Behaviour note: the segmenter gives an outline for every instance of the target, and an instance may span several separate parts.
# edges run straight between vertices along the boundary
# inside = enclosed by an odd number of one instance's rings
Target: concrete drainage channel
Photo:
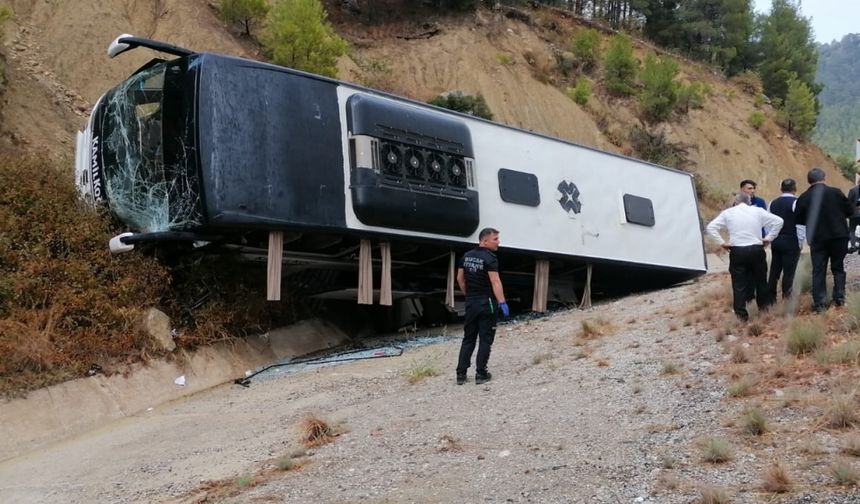
[[[441,328],[422,331],[422,336],[391,335],[368,337],[361,340],[361,348],[345,348],[352,339],[334,324],[320,319],[312,319],[239,341],[204,347],[191,352],[182,352],[181,358],[163,359],[144,365],[134,365],[125,372],[108,376],[100,374],[74,380],[31,392],[27,397],[7,402],[0,407],[0,462],[22,455],[48,445],[103,427],[113,421],[142,414],[164,404],[231,382],[247,386],[256,381],[269,380],[315,368],[336,365],[355,360],[397,356],[412,348],[453,340],[460,337],[461,329],[451,333]]]

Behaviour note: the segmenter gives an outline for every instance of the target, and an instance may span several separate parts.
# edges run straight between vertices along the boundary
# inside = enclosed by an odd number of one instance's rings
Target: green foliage
[[[858,167],[853,157],[845,155],[838,155],[834,160],[845,178],[853,182],[855,177],[855,175],[858,171]]]
[[[754,51],[751,42],[754,23],[752,4],[750,0],[686,0],[682,2],[675,0],[644,0],[632,3],[632,8],[641,10],[645,17],[644,34],[661,46],[675,48],[697,59],[719,67],[730,75],[749,67]]]
[[[481,94],[475,95],[468,95],[458,92],[444,93],[427,102],[433,105],[491,120],[493,116],[484,98]]]
[[[594,29],[588,28],[578,32],[573,38],[571,44],[571,50],[584,71],[589,72],[595,67],[601,56],[601,35]]]
[[[14,15],[12,8],[9,6],[4,4],[0,4],[0,38],[1,40],[5,33],[5,24]],[[7,82],[5,71],[5,58],[0,58],[0,93],[2,93],[5,89]],[[2,284],[0,284],[0,289],[2,289]]]
[[[578,80],[573,88],[567,88],[567,96],[579,105],[586,105],[591,97],[592,91],[592,87],[590,83],[587,79],[582,78]]]
[[[609,47],[605,55],[603,73],[605,86],[611,92],[617,95],[630,95],[634,93],[634,85],[639,64],[638,60],[634,56],[631,40],[623,35],[614,35],[610,40]]]
[[[753,110],[750,114],[747,119],[748,124],[754,128],[759,129],[763,126],[766,121],[766,116],[762,111],[758,110]]]
[[[842,40],[818,46],[819,56],[817,78],[825,88],[819,95],[820,105],[820,113],[813,138],[816,144],[833,156],[841,155],[853,156],[858,132],[860,132],[860,87],[856,86],[860,79],[860,65],[856,65],[860,57],[860,34],[845,35]]]
[[[704,107],[705,97],[710,91],[708,86],[698,81],[686,83],[680,83],[678,86],[678,96],[677,107],[680,112],[687,113],[691,108],[698,109]]]
[[[263,37],[263,44],[273,63],[331,77],[336,76],[337,71],[336,60],[346,52],[348,44],[336,34],[331,26],[326,20],[327,15],[319,0],[276,0],[269,13],[268,24]]]
[[[771,98],[787,99],[790,81],[795,80],[805,84],[814,97],[822,90],[815,82],[817,59],[817,53],[809,19],[800,16],[800,7],[791,0],[773,0],[771,12],[762,19],[760,30],[760,40],[757,51],[763,56],[758,68],[762,81],[764,93]]]
[[[251,36],[251,27],[264,19],[269,10],[269,5],[267,0],[220,0],[219,5],[219,10],[222,20],[228,24],[242,24],[245,35]]]
[[[796,79],[792,78],[789,82],[789,86],[783,107],[778,116],[780,120],[787,128],[789,132],[802,139],[807,139],[810,135],[815,125],[816,117],[816,104],[814,95],[806,84]]]
[[[679,86],[675,79],[678,73],[678,64],[674,60],[666,58],[656,58],[650,55],[646,57],[641,75],[641,79],[643,87],[639,97],[641,107],[646,118],[656,121],[662,121],[668,118],[678,102]]]

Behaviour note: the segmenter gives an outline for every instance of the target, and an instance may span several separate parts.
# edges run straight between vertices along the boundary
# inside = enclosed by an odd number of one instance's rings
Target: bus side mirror
[[[115,39],[111,42],[108,48],[107,53],[110,58],[113,58],[122,53],[132,48],[133,46],[129,44],[121,41],[126,38],[133,38],[133,35],[127,34],[122,34]]]

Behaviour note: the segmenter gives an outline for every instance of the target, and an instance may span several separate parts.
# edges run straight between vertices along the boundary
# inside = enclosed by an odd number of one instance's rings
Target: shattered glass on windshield
[[[200,200],[199,190],[195,180],[190,179],[190,148],[185,142],[186,135],[182,132],[165,136],[169,128],[164,123],[164,96],[166,64],[158,64],[133,76],[107,95],[102,144],[104,154],[106,186],[111,208],[122,221],[131,227],[146,232],[155,232],[186,229],[200,224],[199,206]],[[184,124],[173,130],[189,128],[189,124]]]

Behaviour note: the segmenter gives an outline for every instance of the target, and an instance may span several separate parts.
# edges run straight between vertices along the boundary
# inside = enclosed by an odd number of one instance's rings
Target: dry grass
[[[789,475],[783,466],[779,462],[775,462],[769,466],[764,475],[761,485],[762,490],[769,493],[786,493],[790,491],[792,486],[792,481]]]
[[[860,339],[853,339],[838,343],[837,345],[830,347],[821,347],[815,353],[816,361],[824,367],[835,364],[855,364],[860,362]]]
[[[749,363],[749,358],[747,350],[741,345],[733,345],[730,358],[731,362],[739,364],[745,363]]]
[[[555,356],[551,353],[548,352],[535,355],[532,359],[532,365],[538,365],[544,362],[553,358]]]
[[[759,408],[752,408],[744,413],[740,420],[740,424],[744,432],[751,435],[760,436],[767,432],[767,421],[763,411]]]
[[[742,397],[746,397],[750,395],[757,381],[752,376],[745,376],[732,382],[727,391],[729,396],[737,398]]]
[[[830,467],[830,474],[838,484],[845,486],[856,486],[860,480],[860,475],[857,470],[848,461],[840,461],[833,463]]]
[[[731,500],[726,490],[715,487],[702,487],[699,492],[700,494],[698,504],[729,504]]]
[[[841,448],[842,453],[855,457],[860,457],[860,435],[856,434],[852,434],[844,438],[842,443]]]
[[[759,337],[765,333],[765,326],[760,322],[750,322],[747,327],[747,334],[752,337]]]
[[[723,439],[710,437],[701,440],[698,444],[703,460],[710,463],[717,464],[724,463],[732,459],[732,451],[727,441]]]
[[[428,359],[423,361],[416,361],[407,369],[405,373],[408,383],[415,384],[427,378],[437,376],[441,374],[439,368],[435,363]]]
[[[662,363],[661,374],[666,375],[677,375],[680,371],[679,364],[669,361]]]
[[[333,441],[335,437],[335,433],[331,426],[325,421],[313,415],[309,415],[302,420],[299,427],[301,433],[300,440],[305,446],[310,447],[322,445]]]
[[[827,411],[826,418],[827,425],[833,428],[841,429],[850,427],[858,422],[858,415],[857,411],[858,407],[857,403],[853,396],[848,395],[833,398]]]
[[[785,335],[785,342],[787,351],[792,354],[799,355],[809,353],[816,349],[822,343],[825,332],[824,324],[819,320],[801,319],[797,319],[790,327]]]
[[[609,335],[614,333],[615,328],[608,320],[601,318],[597,318],[595,319],[585,319],[580,322],[580,330],[578,336],[584,340],[595,339],[600,337]]]

